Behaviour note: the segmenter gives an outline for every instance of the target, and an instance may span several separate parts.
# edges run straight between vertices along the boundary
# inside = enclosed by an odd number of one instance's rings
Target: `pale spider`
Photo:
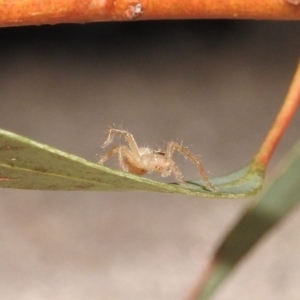
[[[173,159],[173,155],[175,150],[181,153],[187,158],[191,160],[197,166],[201,176],[207,187],[210,191],[215,191],[214,187],[208,179],[204,166],[198,158],[186,148],[175,142],[168,142],[166,151],[160,150],[156,150],[146,147],[139,147],[136,142],[132,134],[125,130],[114,128],[108,130],[106,139],[103,144],[102,148],[106,147],[113,142],[114,136],[117,135],[123,136],[127,142],[129,146],[119,145],[115,147],[100,159],[98,163],[102,165],[107,160],[112,156],[117,153],[119,163],[123,171],[129,172],[138,175],[154,172],[160,173],[163,178],[169,176],[173,173],[176,180],[180,183],[184,183],[183,176],[178,167]]]

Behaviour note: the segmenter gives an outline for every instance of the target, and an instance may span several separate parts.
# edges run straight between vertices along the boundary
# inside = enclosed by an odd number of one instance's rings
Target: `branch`
[[[104,21],[118,21],[141,20],[166,19],[244,19],[287,20],[300,20],[300,0],[232,0],[228,1],[212,0],[103,0],[2,0],[0,3],[0,27],[11,26],[36,25],[64,23],[80,23]]]
[[[286,130],[288,126],[292,120],[300,104],[300,61],[299,61],[297,69],[285,100],[277,116],[275,121],[270,130],[258,153],[255,158],[256,163],[262,165],[265,169],[269,162],[276,147]]]

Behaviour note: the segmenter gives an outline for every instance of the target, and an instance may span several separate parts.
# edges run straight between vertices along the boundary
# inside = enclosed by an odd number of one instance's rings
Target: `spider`
[[[102,145],[102,148],[105,148],[112,143],[115,135],[118,135],[124,137],[129,146],[119,145],[110,150],[106,155],[102,156],[98,163],[102,165],[108,159],[115,154],[118,154],[118,161],[123,171],[132,173],[138,175],[154,172],[159,173],[163,178],[173,174],[176,179],[179,183],[184,183],[183,176],[178,167],[173,159],[173,155],[176,150],[192,161],[198,168],[200,174],[208,189],[215,192],[215,188],[209,180],[203,165],[199,159],[185,147],[173,141],[169,142],[165,151],[159,149],[155,150],[147,147],[139,147],[131,133],[125,130],[114,128],[108,130],[106,139]]]

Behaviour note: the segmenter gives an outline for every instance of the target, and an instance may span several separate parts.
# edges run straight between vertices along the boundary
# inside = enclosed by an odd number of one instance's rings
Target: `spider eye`
[[[154,153],[160,155],[164,156],[167,154],[165,152],[158,150],[159,151],[154,151]]]

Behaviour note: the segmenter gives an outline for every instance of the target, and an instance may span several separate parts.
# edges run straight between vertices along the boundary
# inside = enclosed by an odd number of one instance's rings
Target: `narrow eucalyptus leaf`
[[[7,188],[38,190],[75,190],[98,191],[133,191],[133,190],[184,194],[203,197],[222,197],[233,198],[249,196],[258,192],[262,185],[264,172],[253,163],[240,170],[222,177],[215,178],[210,181],[216,186],[216,192],[212,192],[206,189],[202,180],[192,181],[187,181],[186,184],[167,184],[145,178],[105,167],[88,161],[82,158],[64,152],[13,133],[0,129],[0,187]]]

